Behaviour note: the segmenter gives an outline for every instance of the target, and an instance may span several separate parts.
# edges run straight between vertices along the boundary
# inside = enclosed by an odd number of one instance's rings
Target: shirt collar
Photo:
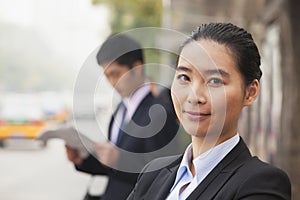
[[[192,144],[190,144],[186,149],[181,162],[179,168],[178,167],[176,178],[174,184],[171,189],[170,191],[172,191],[180,181],[187,172],[187,177],[188,175],[191,179],[192,177],[192,175],[189,169],[189,164],[192,159]]]
[[[193,155],[192,146],[192,144],[189,145],[186,150],[183,156],[183,158],[178,169],[175,181],[173,187],[172,186],[171,191],[173,190],[183,177],[183,176],[187,176],[191,179],[193,179],[192,173],[190,171],[189,167],[191,163],[192,162],[193,162],[195,168],[197,183],[199,184],[220,161],[237,145],[240,139],[239,134],[236,134],[236,135],[222,143],[210,149],[203,153],[192,161]]]
[[[236,135],[220,144],[203,153],[193,160],[193,164],[194,164],[196,170],[196,174],[197,182],[199,183],[206,177],[203,177],[203,173],[198,173],[200,172],[204,172],[207,174],[227,155],[238,143],[240,139],[239,134],[236,134]]]
[[[129,121],[131,119],[135,112],[137,108],[142,101],[151,91],[150,86],[148,83],[145,83],[135,91],[130,97],[126,97],[122,100],[127,109],[126,120],[127,121]]]

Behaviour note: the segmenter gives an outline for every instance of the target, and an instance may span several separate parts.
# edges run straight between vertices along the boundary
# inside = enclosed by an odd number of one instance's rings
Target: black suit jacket
[[[288,176],[281,170],[261,161],[256,157],[252,157],[247,147],[241,138],[237,146],[223,159],[199,185],[191,194],[188,198],[188,200],[194,200],[198,199],[205,200],[242,200],[287,200],[291,199],[291,186]],[[157,159],[150,163],[145,169],[147,171],[151,171],[151,168],[157,168],[159,164],[169,162],[168,166],[156,171],[149,172],[141,174],[137,183],[134,189],[128,198],[128,200],[161,200],[166,199],[172,186],[173,186],[178,168],[180,164],[182,157],[173,158]]]
[[[117,146],[121,149],[126,151],[120,153],[119,167],[118,170],[110,168],[101,164],[94,156],[90,155],[81,165],[77,165],[76,169],[84,172],[96,175],[108,175],[108,183],[105,191],[102,197],[102,200],[121,200],[126,199],[134,187],[139,173],[150,160],[162,156],[161,151],[159,155],[139,156],[137,159],[126,152],[142,153],[146,153],[161,149],[171,141],[173,145],[170,145],[170,147],[176,146],[176,134],[179,126],[177,120],[174,110],[170,107],[165,107],[165,102],[160,98],[156,98],[150,92],[141,102],[133,116],[131,121],[129,122],[118,140]],[[162,122],[162,128],[157,130],[157,123]],[[110,139],[111,126],[114,118],[112,118],[109,129],[109,137]],[[169,149],[162,152],[167,154],[173,149]]]

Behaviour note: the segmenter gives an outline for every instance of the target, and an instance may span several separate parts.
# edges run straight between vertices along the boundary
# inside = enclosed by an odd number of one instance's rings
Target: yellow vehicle
[[[54,98],[56,96],[52,95],[52,100],[48,95],[19,93],[11,93],[7,94],[0,99],[0,140],[12,139],[13,138],[36,139],[42,129],[50,123],[63,123],[68,119],[68,115],[65,111],[62,106],[60,106]]]
[[[46,127],[46,122],[36,121],[19,123],[10,122],[6,122],[2,120],[0,123],[0,140],[2,140],[14,138],[22,138],[33,139],[37,138],[38,135],[41,130]]]
[[[46,124],[42,111],[39,105],[38,98],[34,96],[22,94],[16,94],[10,95],[5,98],[1,100],[0,118],[0,139],[2,140],[10,138],[36,138],[40,130],[44,128]]]

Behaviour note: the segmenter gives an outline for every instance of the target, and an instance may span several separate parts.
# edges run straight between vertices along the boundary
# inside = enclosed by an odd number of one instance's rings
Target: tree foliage
[[[130,29],[134,28],[143,27],[160,27],[161,23],[162,7],[162,0],[128,0],[124,1],[116,0],[93,0],[93,4],[98,4],[102,3],[108,5],[111,11],[111,28],[112,32],[119,32]]]
[[[110,27],[112,33],[118,33],[123,31],[127,31],[131,29],[143,27],[160,27],[161,25],[162,13],[163,9],[161,0],[128,0],[124,1],[118,0],[92,0],[94,5],[103,4],[107,5],[110,9]],[[145,58],[147,63],[159,63],[161,54],[158,50],[148,49],[144,49]],[[145,67],[146,74],[152,79],[157,79],[158,68],[156,69]],[[143,38],[146,39],[152,39],[150,38]]]

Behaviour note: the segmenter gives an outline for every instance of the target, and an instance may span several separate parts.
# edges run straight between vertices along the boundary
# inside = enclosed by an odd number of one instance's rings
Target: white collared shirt
[[[192,161],[193,156],[192,145],[190,144],[187,148],[183,156],[183,158],[177,172],[176,178],[174,184],[171,189],[167,200],[183,200],[187,198],[205,178],[221,161],[238,143],[240,139],[239,134],[236,135],[222,143],[203,153]],[[195,169],[195,176],[193,177],[189,167],[191,162],[193,162]],[[189,184],[183,192],[179,195],[180,188],[189,183]]]
[[[125,123],[129,122],[129,121],[133,116],[138,107],[144,98],[151,92],[150,85],[146,83],[145,84],[136,90],[130,97],[124,98],[122,100],[127,109],[127,111],[125,119]],[[120,111],[118,110],[115,116],[115,119],[112,125],[111,133],[110,137],[110,141],[115,144],[117,143],[119,131],[120,126],[122,117],[122,111]]]

